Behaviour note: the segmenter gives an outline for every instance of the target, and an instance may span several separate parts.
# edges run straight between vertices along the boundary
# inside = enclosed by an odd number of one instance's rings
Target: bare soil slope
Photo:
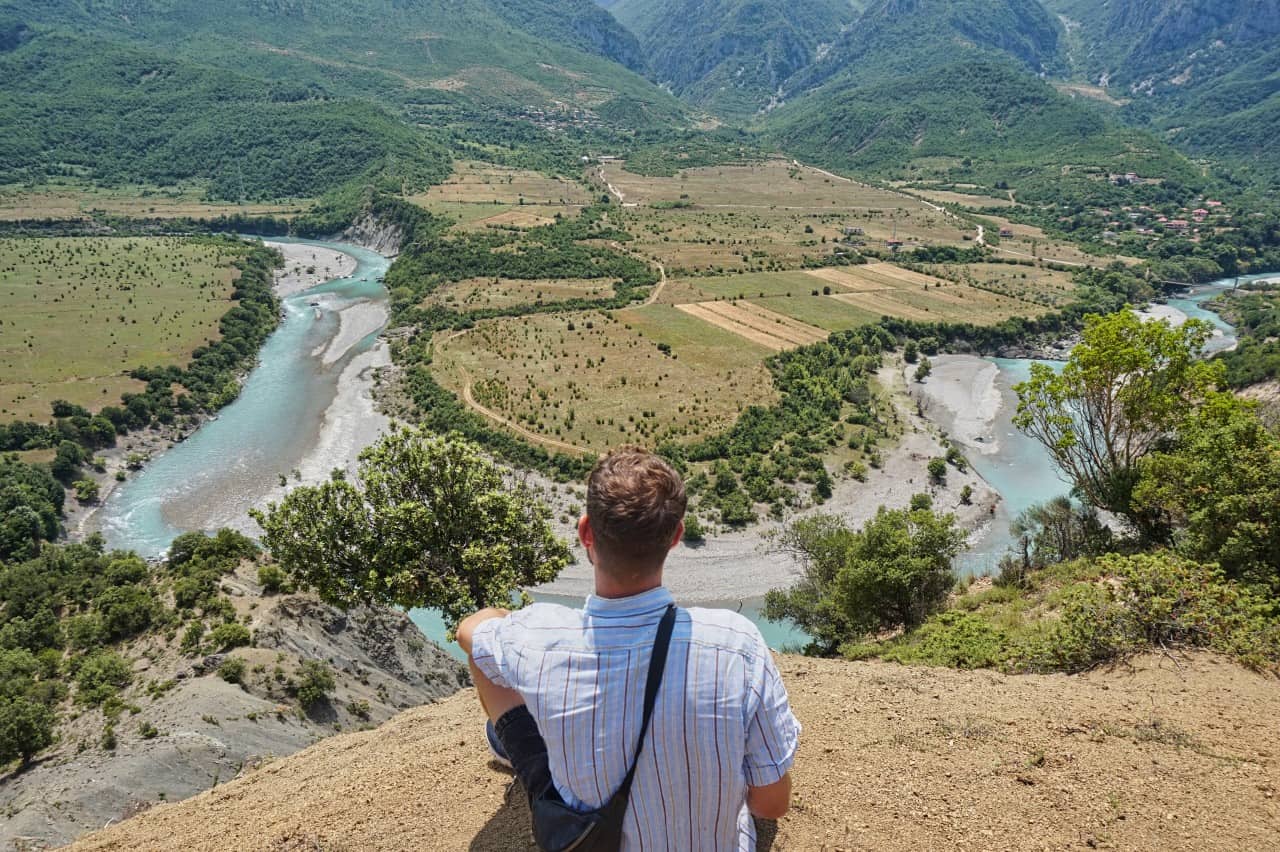
[[[1114,669],[1077,676],[1018,676],[782,657],[781,666],[804,730],[797,768],[795,805],[790,815],[762,832],[761,848],[784,850],[1049,849],[1267,849],[1280,844],[1280,683],[1209,655],[1174,659],[1153,655]],[[334,737],[181,804],[160,806],[76,843],[75,850],[476,850],[532,850],[520,795],[506,796],[509,776],[488,767],[479,712],[469,690],[438,704],[407,711],[373,731]]]

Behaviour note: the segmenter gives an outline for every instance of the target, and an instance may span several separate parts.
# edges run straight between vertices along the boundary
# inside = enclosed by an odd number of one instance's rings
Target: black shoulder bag
[[[668,606],[658,626],[646,681],[642,722],[635,755],[620,787],[601,808],[583,813],[568,807],[551,783],[530,801],[534,834],[539,847],[546,852],[615,852],[621,848],[623,828],[637,762],[643,749],[652,712],[663,674],[677,610],[674,604]]]

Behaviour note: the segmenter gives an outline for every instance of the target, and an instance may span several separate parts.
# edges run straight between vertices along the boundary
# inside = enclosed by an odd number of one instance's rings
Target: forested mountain
[[[1133,124],[1145,124],[1165,132],[1169,140],[1192,153],[1231,159],[1264,177],[1280,172],[1280,4],[1270,0],[1044,0],[1046,5],[1061,15],[1072,35],[1070,57],[1076,74],[1102,85],[1127,100],[1122,115]]]
[[[611,12],[642,40],[653,78],[687,100],[726,115],[747,117],[769,104],[787,80],[819,59],[855,16],[850,0],[816,0],[800,3],[777,0],[618,0],[607,5]]]
[[[515,120],[545,128],[559,124],[609,130],[685,126],[689,118],[680,102],[624,66],[640,64],[639,44],[608,13],[586,0],[362,0],[225,0],[214,5],[194,0],[0,0],[0,109],[5,121],[3,179],[70,172],[98,180],[150,182],[192,178],[209,182],[220,197],[310,194],[389,163],[411,181],[447,172],[444,144],[452,133],[474,136],[473,127]]]
[[[1054,88],[1005,62],[958,62],[889,81],[864,85],[835,81],[773,114],[765,127],[784,149],[834,168],[907,180],[929,179],[991,187],[1013,184],[1027,197],[1049,197],[1075,182],[1096,178],[1099,173],[1132,171],[1177,180],[1193,180],[1196,172],[1185,159],[1144,132],[1121,127],[1096,110],[1060,94]]]
[[[1066,69],[1060,45],[1061,26],[1037,0],[875,0],[814,65],[796,75],[787,85],[788,94],[792,97],[830,80],[840,79],[861,84],[877,83],[960,61],[994,59],[1008,59],[1034,73],[1054,73]]]

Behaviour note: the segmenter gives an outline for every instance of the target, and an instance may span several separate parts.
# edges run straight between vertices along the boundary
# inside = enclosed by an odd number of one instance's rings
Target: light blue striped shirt
[[[628,852],[663,850],[755,850],[755,829],[745,804],[747,786],[763,786],[780,780],[793,763],[800,727],[790,709],[787,694],[758,627],[729,610],[693,608],[678,611],[665,672],[632,790],[622,846]],[[673,596],[661,587],[631,597],[613,600],[589,595],[582,610],[542,602],[480,625],[474,634],[472,656],[477,666],[493,683],[520,691],[547,744],[553,780],[567,804],[580,809],[599,808],[621,784],[634,752],[642,716],[644,683],[658,621]]]

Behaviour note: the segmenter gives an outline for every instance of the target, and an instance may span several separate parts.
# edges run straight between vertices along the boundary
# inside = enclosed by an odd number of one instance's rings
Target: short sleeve
[[[769,785],[779,781],[791,767],[794,761],[801,727],[791,710],[786,690],[771,655],[765,651],[763,671],[758,686],[760,700],[757,707],[747,724],[747,738],[744,765],[747,783],[754,787]]]
[[[494,618],[481,622],[473,632],[471,658],[480,671],[497,686],[505,688],[513,688],[504,673],[506,658],[503,646],[503,633],[509,618]]]

